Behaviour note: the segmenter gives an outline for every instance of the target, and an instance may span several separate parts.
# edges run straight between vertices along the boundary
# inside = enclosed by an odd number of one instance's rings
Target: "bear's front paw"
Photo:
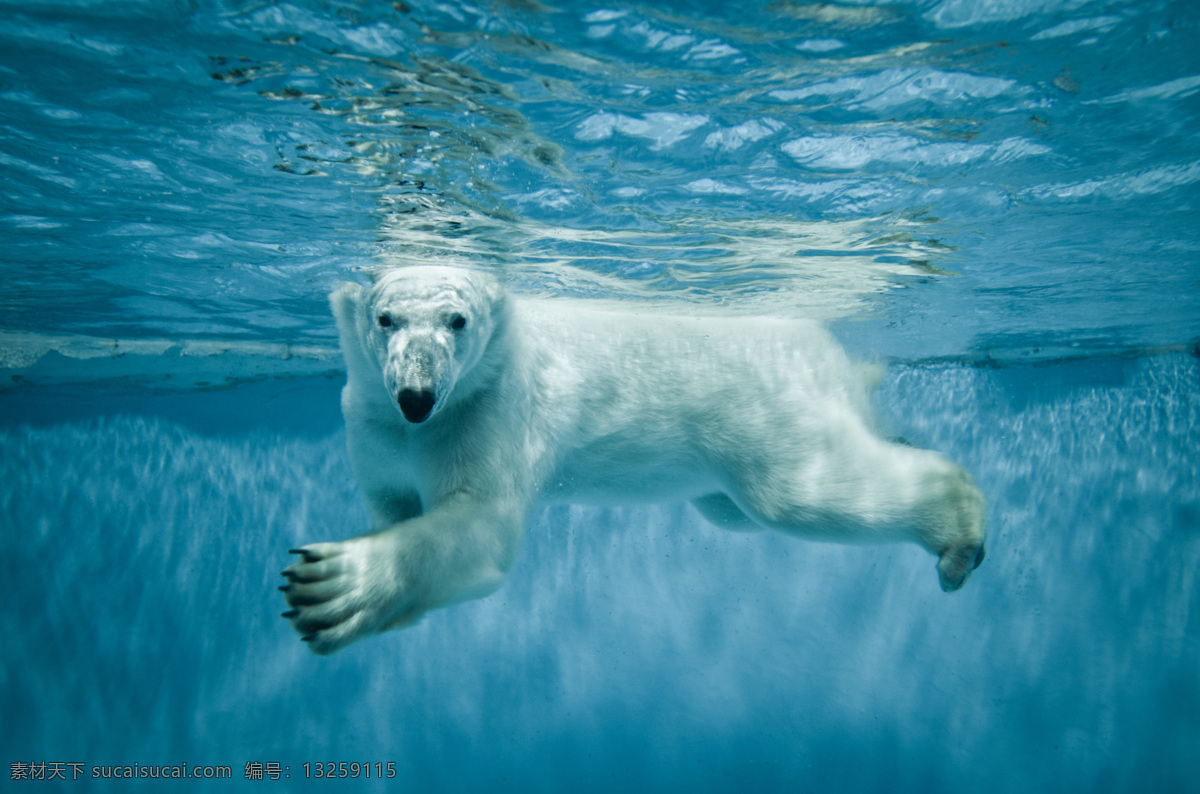
[[[339,543],[312,544],[291,551],[303,558],[281,572],[289,583],[281,588],[291,609],[283,614],[315,654],[328,655],[365,636],[412,622],[419,616],[411,597],[405,597],[403,584],[394,556],[374,547],[379,541],[370,535]]]

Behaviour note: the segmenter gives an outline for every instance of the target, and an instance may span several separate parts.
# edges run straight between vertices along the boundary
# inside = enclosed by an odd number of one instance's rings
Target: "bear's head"
[[[470,394],[486,385],[485,368],[478,365],[503,319],[505,292],[493,278],[478,271],[442,266],[411,266],[386,271],[363,296],[358,314],[360,336],[368,353],[373,355],[381,368],[385,389],[408,423],[421,424],[451,403]]]

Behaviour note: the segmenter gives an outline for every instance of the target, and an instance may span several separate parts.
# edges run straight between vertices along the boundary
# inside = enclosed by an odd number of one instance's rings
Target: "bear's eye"
[[[382,327],[386,328],[392,326],[392,321],[390,317],[385,314],[381,314],[378,318],[378,324]]]
[[[467,322],[466,318],[460,314],[454,314],[450,320],[450,327],[454,330],[461,330],[466,327]]]

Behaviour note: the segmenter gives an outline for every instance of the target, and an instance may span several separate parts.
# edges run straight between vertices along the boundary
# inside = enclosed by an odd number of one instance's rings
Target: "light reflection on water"
[[[935,2],[866,6],[781,2],[741,9],[565,5],[486,8],[456,4],[342,5],[300,1],[287,3],[150,4],[120,14],[70,3],[6,7],[3,166],[9,288],[3,299],[10,328],[114,336],[165,335],[331,341],[324,295],[333,283],[384,258],[463,257],[510,272],[517,287],[789,313],[866,318],[872,343],[901,358],[970,353],[1042,333],[1089,338],[1099,348],[1182,343],[1200,334],[1190,275],[1199,243],[1190,216],[1200,182],[1193,119],[1200,62],[1187,40],[1198,23],[1187,3],[1121,4],[1089,16],[1069,5]],[[48,321],[48,308],[62,295],[88,296],[67,320]]]

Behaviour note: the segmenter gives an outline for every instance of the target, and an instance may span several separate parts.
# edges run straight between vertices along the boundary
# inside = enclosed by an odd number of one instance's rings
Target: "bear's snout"
[[[415,424],[420,423],[427,419],[431,412],[436,400],[434,392],[429,390],[402,389],[398,396],[398,401],[401,411],[407,420]]]

